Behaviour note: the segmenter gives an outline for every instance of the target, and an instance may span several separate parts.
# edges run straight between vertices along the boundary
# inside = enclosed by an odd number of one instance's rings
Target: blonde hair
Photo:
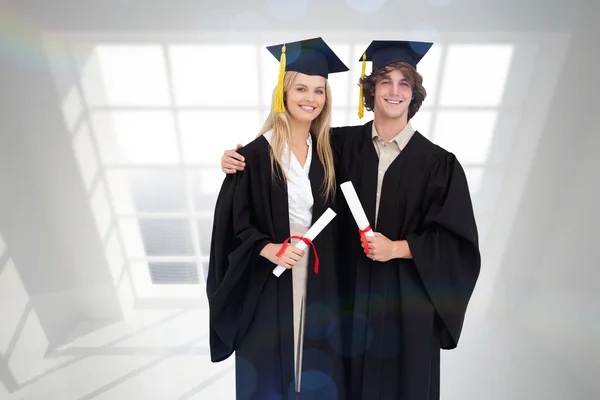
[[[325,80],[326,100],[323,109],[317,118],[312,121],[310,129],[310,136],[317,141],[317,151],[318,157],[324,168],[325,176],[321,187],[326,200],[330,199],[334,196],[336,187],[333,154],[331,147],[330,135],[331,115],[331,91],[326,78]],[[284,113],[278,113],[274,112],[275,90],[273,91],[273,103],[268,116],[257,136],[262,135],[268,131],[272,131],[270,155],[273,174],[275,179],[276,163],[279,167],[283,174],[283,179],[287,180],[287,175],[283,167],[282,156],[286,141],[290,144],[291,138],[290,117],[286,108]],[[286,71],[284,78],[284,92],[290,89],[299,72],[291,71]],[[287,150],[291,153],[291,145]]]

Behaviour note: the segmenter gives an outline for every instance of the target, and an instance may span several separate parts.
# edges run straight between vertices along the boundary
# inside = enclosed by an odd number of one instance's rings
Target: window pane
[[[181,212],[187,209],[186,204],[185,177],[183,171],[130,171],[129,176],[134,200],[137,210],[141,212]]]
[[[270,113],[270,108],[265,108],[267,109],[263,109],[261,113],[261,117],[259,126],[262,128],[262,126],[267,119]]]
[[[420,110],[415,114],[411,120],[412,127],[424,136],[429,137],[431,133],[431,129],[432,111]]]
[[[170,104],[169,97],[163,47],[155,45],[101,45],[96,47],[95,54],[101,76],[95,81],[96,85],[104,84],[102,88],[97,88],[92,96],[87,96],[91,101],[91,106],[157,106]],[[94,62],[93,56],[88,62]],[[89,80],[88,83],[92,84],[94,80]],[[105,99],[100,96],[103,92]]]
[[[237,143],[245,145],[255,139],[262,124],[259,120],[261,114],[260,110],[252,111],[244,111],[231,110],[227,111],[189,111],[179,113],[179,121],[182,134],[184,157],[186,163],[205,165],[209,164],[220,165],[220,159],[225,149],[234,149]]]
[[[194,201],[195,211],[197,212],[213,214],[217,196],[223,182],[225,175],[220,168],[205,168],[194,172],[192,177],[193,185]]]
[[[497,111],[440,111],[435,122],[435,133],[433,137],[434,142],[447,150],[456,154],[461,164],[481,164],[486,162],[489,153],[496,124]]]
[[[209,256],[210,252],[210,248],[212,235],[213,223],[213,218],[204,218],[197,221],[198,225],[200,251],[202,256]]]
[[[348,113],[347,109],[334,108],[332,111],[331,126],[334,127],[339,127],[348,125]]]
[[[119,170],[108,170],[105,174],[112,202],[115,208],[115,212],[119,215],[128,214],[132,214],[136,212],[136,207],[133,198],[131,187],[129,180],[127,171]]]
[[[472,198],[475,198],[479,193],[481,185],[482,178],[485,171],[485,167],[476,167],[468,166],[464,168],[467,179],[470,193]]]
[[[178,163],[180,159],[177,148],[173,116],[170,112],[154,111],[113,111],[111,112],[95,112],[92,116],[94,131],[96,135],[103,164],[107,165],[122,164],[173,164]]]
[[[106,174],[115,206],[119,214],[141,212],[183,212],[187,210],[186,201],[185,178],[183,170],[151,170],[111,171]]]
[[[207,280],[208,273],[209,269],[209,263],[208,261],[204,261],[201,263],[202,267],[202,272],[204,280],[205,283]]]
[[[417,68],[423,79],[423,85],[426,90],[427,94],[423,105],[427,106],[435,104],[437,93],[436,91],[438,84],[440,73],[440,68],[442,51],[442,47],[435,43],[418,64]]]
[[[440,102],[444,106],[489,106],[496,107],[501,104],[507,77],[513,53],[513,45],[449,45],[443,77]]]
[[[189,222],[187,219],[140,219],[139,224],[146,254],[146,255],[151,256],[194,255]]]
[[[132,284],[135,286],[136,297],[140,299],[145,299],[149,298],[156,299],[164,298],[175,299],[184,299],[205,298],[205,291],[199,289],[198,285],[191,283],[194,279],[192,268],[196,268],[194,263],[183,262],[167,263],[151,263],[140,261],[131,263]],[[152,280],[165,279],[169,279],[169,277],[181,280],[187,279],[187,282],[172,282],[156,284]],[[183,267],[186,270],[179,270],[184,273],[180,276],[175,272],[177,268]],[[140,338],[136,336],[135,340],[139,345]],[[175,267],[170,272],[167,268],[170,266]],[[123,341],[121,345],[127,345],[127,341]],[[154,271],[154,276],[151,275]]]
[[[150,262],[148,264],[151,280],[153,284],[199,284],[199,279],[198,268],[196,264],[197,263],[181,262],[162,263]]]
[[[123,240],[127,258],[131,259],[136,258],[141,258],[146,256],[144,245],[141,234],[141,230],[139,220],[132,218],[119,219],[119,227]]]
[[[173,78],[175,100],[178,105],[193,105],[222,106],[229,111],[231,106],[258,106],[258,88],[257,47],[246,45],[242,46],[222,45],[177,45],[169,48]]]

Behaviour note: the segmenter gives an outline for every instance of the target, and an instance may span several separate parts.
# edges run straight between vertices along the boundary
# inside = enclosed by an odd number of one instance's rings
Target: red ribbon
[[[365,234],[366,232],[371,231],[372,228],[371,228],[369,224],[364,230],[359,229],[358,231],[363,245],[365,254],[368,254],[369,250],[368,242],[367,238]]]
[[[310,246],[312,246],[315,258],[315,263],[314,270],[315,274],[318,274],[318,270],[319,260],[317,252],[315,247],[311,240],[308,239],[300,236],[292,236],[290,237],[284,241],[282,246],[276,255],[278,257],[280,257],[283,253],[288,245],[289,240],[292,239],[299,239],[303,241],[305,243]]]

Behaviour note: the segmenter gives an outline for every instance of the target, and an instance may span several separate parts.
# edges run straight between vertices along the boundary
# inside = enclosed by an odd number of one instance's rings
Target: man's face
[[[393,70],[377,79],[375,87],[374,100],[374,113],[376,118],[381,119],[403,119],[408,122],[408,110],[412,96],[412,87],[400,70]]]

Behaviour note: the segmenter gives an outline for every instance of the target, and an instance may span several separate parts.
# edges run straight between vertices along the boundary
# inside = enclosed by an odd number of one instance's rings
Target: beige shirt
[[[379,159],[377,181],[377,186],[375,224],[376,224],[378,213],[383,180],[383,179],[388,168],[395,159],[405,147],[414,134],[414,129],[409,121],[404,129],[397,135],[386,143],[378,134],[374,122],[372,125],[372,133],[373,143]]]

